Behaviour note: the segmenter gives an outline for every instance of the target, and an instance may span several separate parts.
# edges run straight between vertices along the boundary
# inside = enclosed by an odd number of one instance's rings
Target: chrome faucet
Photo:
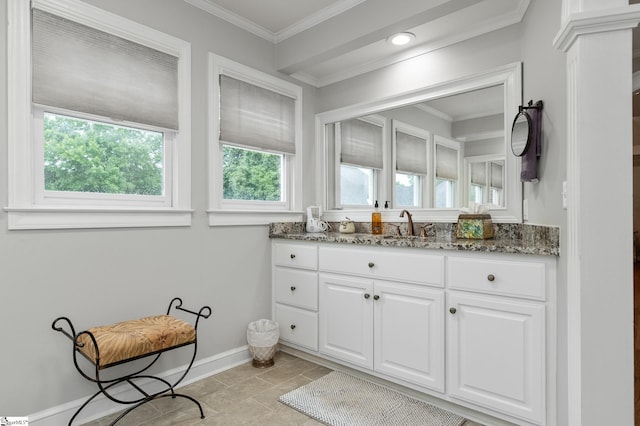
[[[412,217],[411,213],[405,209],[406,210],[402,210],[399,217],[404,218],[405,212],[407,215],[408,220],[407,227],[407,235],[410,236],[414,236],[413,224]]]

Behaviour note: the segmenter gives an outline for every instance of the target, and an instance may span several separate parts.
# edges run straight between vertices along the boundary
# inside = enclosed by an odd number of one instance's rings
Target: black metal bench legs
[[[114,425],[133,410],[153,400],[166,397],[188,399],[198,406],[201,418],[205,417],[201,404],[191,396],[175,392],[175,388],[186,376],[194,363],[197,352],[197,331],[199,320],[210,316],[212,312],[210,307],[204,306],[197,312],[182,307],[182,299],[174,298],[169,305],[166,316],[147,317],[140,320],[119,323],[114,326],[100,327],[76,333],[72,322],[66,317],[58,317],[52,324],[53,329],[62,333],[72,341],[73,359],[76,370],[86,379],[97,384],[99,390],[84,402],[73,415],[68,424],[70,426],[82,410],[99,395],[103,395],[111,401],[130,406],[110,424]],[[192,346],[193,353],[186,369],[174,383],[157,376],[144,374],[159,358],[165,352],[186,346]],[[134,347],[142,340],[138,338],[131,341],[125,349],[117,348],[121,353],[134,354],[114,356],[112,352],[119,342],[114,343],[110,338],[110,329],[117,328],[133,328],[129,334],[138,336],[147,332],[152,337],[145,342],[145,346]],[[101,371],[117,365],[125,364],[135,360],[144,359],[151,357],[141,368],[137,367],[134,372],[120,373],[115,377],[109,378],[101,377]],[[113,388],[122,384],[127,384],[139,394],[128,399],[122,399],[113,395]],[[172,309],[195,315],[195,321],[193,326],[170,315]],[[79,366],[78,355],[87,360],[93,365],[93,377]],[[156,391],[147,391],[143,387],[151,388],[155,386]],[[117,337],[127,333],[113,334]]]

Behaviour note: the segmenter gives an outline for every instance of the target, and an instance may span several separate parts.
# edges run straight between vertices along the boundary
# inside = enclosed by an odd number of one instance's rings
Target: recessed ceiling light
[[[400,46],[405,45],[409,43],[415,39],[415,35],[413,33],[407,32],[402,32],[393,35],[387,38],[387,42],[388,42],[394,45]]]

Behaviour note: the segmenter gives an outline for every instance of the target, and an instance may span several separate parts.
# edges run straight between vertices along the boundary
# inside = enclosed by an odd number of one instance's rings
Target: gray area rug
[[[339,372],[334,371],[317,380],[285,394],[278,398],[281,402],[322,423],[333,426],[345,425],[352,426],[360,425],[367,426],[379,425],[428,426],[461,426],[465,419],[457,415],[376,384]]]

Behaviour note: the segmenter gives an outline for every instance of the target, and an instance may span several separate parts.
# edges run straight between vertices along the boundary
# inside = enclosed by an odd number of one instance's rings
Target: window
[[[487,174],[487,162],[475,162],[470,164],[470,194],[469,201],[474,202],[478,204],[482,204],[486,203]]]
[[[435,150],[435,181],[434,206],[437,208],[452,208],[458,204],[457,200],[459,196],[458,186],[461,154],[460,151],[460,142],[447,139],[436,135],[434,140]]]
[[[10,94],[9,139],[9,229],[169,226],[190,225],[190,47],[188,43],[75,0],[39,0],[31,10],[29,2],[10,0],[8,10],[11,23],[8,49]]]
[[[491,204],[497,207],[504,207],[504,191],[503,187],[504,177],[504,166],[505,162],[504,157],[492,155],[480,155],[465,158],[465,167],[467,174],[466,183],[469,193],[469,201],[481,204]]]
[[[393,120],[393,151],[395,155],[395,207],[414,207],[421,208],[426,206],[423,200],[429,199],[425,182],[428,175],[430,158],[429,154],[429,133],[424,130]]]
[[[210,182],[209,225],[259,224],[287,220],[301,220],[302,214],[294,210],[301,210],[300,200],[302,179],[300,162],[301,128],[301,88],[295,85],[210,53],[210,148],[209,169]]]
[[[165,151],[165,136],[163,132],[125,126],[107,122],[84,119],[37,109],[34,115],[34,133],[39,134],[38,130],[43,130],[43,146],[42,165],[37,168],[44,173],[43,179],[38,179],[38,193],[43,199],[50,201],[57,198],[67,203],[72,197],[82,201],[90,193],[114,199],[119,195],[122,199],[139,197],[139,201],[156,199],[165,206],[170,200],[165,196],[170,190],[170,182],[165,181],[167,166]]]
[[[373,207],[375,200],[379,198],[378,187],[383,160],[384,119],[373,116],[349,120],[346,120],[336,124],[336,160],[339,177],[336,181],[340,184],[336,189],[342,207]]]
[[[503,186],[504,178],[504,159],[499,161],[494,161],[490,162],[490,195],[489,202],[494,205],[499,206],[504,206],[504,184]]]

